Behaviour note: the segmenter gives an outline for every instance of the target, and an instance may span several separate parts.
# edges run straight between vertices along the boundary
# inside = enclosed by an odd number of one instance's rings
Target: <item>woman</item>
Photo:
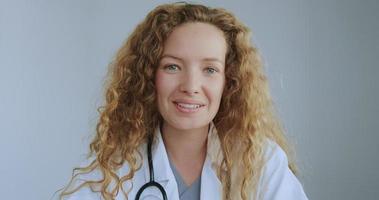
[[[296,169],[290,150],[278,121],[275,117],[264,74],[257,50],[250,45],[249,30],[230,13],[222,9],[214,9],[200,5],[181,3],[160,5],[149,13],[144,21],[139,24],[118,52],[111,69],[110,81],[106,91],[106,104],[100,110],[101,115],[97,128],[97,134],[90,146],[90,157],[92,161],[84,167],[74,169],[72,180],[62,192],[61,197],[71,199],[212,199],[308,199],[295,175]]]

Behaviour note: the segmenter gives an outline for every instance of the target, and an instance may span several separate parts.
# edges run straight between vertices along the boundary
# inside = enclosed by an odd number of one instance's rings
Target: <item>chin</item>
[[[182,130],[186,130],[197,129],[202,128],[209,125],[210,122],[197,122],[191,121],[185,122],[182,120],[181,122],[177,123],[172,123],[174,124],[169,123],[169,125],[174,127],[175,129]]]

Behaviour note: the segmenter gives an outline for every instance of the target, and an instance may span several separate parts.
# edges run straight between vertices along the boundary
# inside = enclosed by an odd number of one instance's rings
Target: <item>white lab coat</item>
[[[258,195],[261,194],[264,200],[307,200],[301,184],[288,167],[288,161],[285,153],[276,143],[269,141],[269,147],[266,151],[266,155],[268,160],[265,165],[264,170],[258,185]],[[219,162],[220,154],[214,153],[219,151],[220,146],[217,133],[212,122],[208,137],[207,156],[201,174],[201,189],[200,200],[213,200],[222,199],[222,188],[221,183],[216,174],[216,163]],[[170,166],[166,150],[158,127],[156,131],[158,142],[152,149],[152,154],[155,176],[155,181],[161,184],[166,191],[169,200],[179,200],[178,190],[176,180]],[[128,194],[128,200],[134,200],[137,192],[141,186],[149,181],[149,169],[147,159],[146,144],[141,146],[140,150],[144,156],[143,165],[135,174],[131,181],[130,180],[123,182],[124,190],[127,191],[131,186],[131,182],[133,182],[133,188]],[[91,200],[102,199],[100,193],[91,191],[88,187],[85,187],[65,198],[69,200]],[[159,190],[155,187],[148,187],[142,194],[140,199],[148,200],[163,199]],[[82,180],[99,180],[102,176],[98,171],[94,171],[89,174],[83,175],[79,178],[75,180],[76,186],[84,181]],[[127,163],[118,170],[119,177],[127,174],[128,170]],[[124,200],[125,198],[121,190],[119,191],[116,200]]]

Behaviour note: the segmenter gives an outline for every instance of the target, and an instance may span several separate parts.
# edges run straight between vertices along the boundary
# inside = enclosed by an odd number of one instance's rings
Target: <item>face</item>
[[[225,76],[224,72],[225,68],[226,42],[222,31],[212,25],[204,23],[186,23],[174,29],[167,39],[164,46],[164,52],[156,73],[156,83],[158,110],[164,119],[164,125],[179,130],[201,129],[208,126],[218,112],[219,107],[225,82]]]

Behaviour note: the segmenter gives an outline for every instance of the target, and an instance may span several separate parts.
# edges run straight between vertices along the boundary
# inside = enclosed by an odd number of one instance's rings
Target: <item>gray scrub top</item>
[[[169,162],[177,183],[179,195],[179,199],[182,200],[199,200],[200,198],[200,193],[201,179],[201,175],[189,186],[187,186],[183,180],[183,179],[179,173],[176,169],[170,158],[169,157]]]

